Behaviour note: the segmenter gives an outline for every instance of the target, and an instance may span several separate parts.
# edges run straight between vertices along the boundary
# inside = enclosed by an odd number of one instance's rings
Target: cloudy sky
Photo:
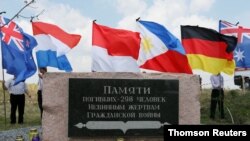
[[[36,0],[36,2],[22,12],[21,15],[28,17],[33,16],[44,10],[43,14],[39,16],[39,21],[52,23],[58,25],[66,31],[70,33],[80,34],[82,38],[79,44],[67,55],[73,69],[73,72],[90,72],[91,68],[91,51],[92,21],[96,19],[98,24],[106,25],[110,27],[127,29],[132,30],[136,30],[135,25],[136,27],[135,19],[139,17],[143,20],[155,21],[165,26],[170,31],[180,39],[180,25],[197,25],[218,30],[218,24],[219,20],[226,20],[232,23],[240,22],[240,25],[250,27],[250,8],[249,10],[250,0],[240,0],[240,2],[235,0]],[[1,0],[0,11],[6,11],[5,17],[10,18],[19,10],[24,6],[24,0]],[[31,24],[28,19],[18,18],[14,21],[21,26],[25,32],[32,34]],[[196,74],[202,75],[204,87],[209,86],[209,73],[199,71],[195,71]],[[236,88],[233,84],[233,76],[224,75],[225,77],[225,86],[228,88]],[[28,83],[36,83],[38,79],[36,74],[27,80]],[[57,72],[57,69],[49,68],[49,71]],[[5,74],[7,78],[11,77]]]

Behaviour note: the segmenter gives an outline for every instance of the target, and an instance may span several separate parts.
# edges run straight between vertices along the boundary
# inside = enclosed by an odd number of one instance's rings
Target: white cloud
[[[218,21],[214,19],[203,16],[203,12],[208,12],[213,5],[215,0],[208,0],[204,1],[198,0],[154,0],[150,1],[142,0],[106,0],[104,1],[100,1],[100,6],[104,6],[104,4],[108,4],[113,3],[116,7],[118,12],[121,14],[122,18],[121,20],[117,22],[118,27],[128,29],[135,30],[136,23],[135,19],[139,17],[143,20],[148,20],[157,22],[163,25],[171,32],[175,35],[180,38],[180,25],[197,25],[210,28],[217,30]],[[52,23],[57,25],[69,33],[81,34],[82,38],[78,46],[71,50],[67,56],[75,72],[89,72],[91,68],[91,51],[92,29],[92,18],[88,17],[84,17],[80,11],[64,3],[56,3],[52,1],[46,0],[40,0],[35,3],[34,7],[38,7],[35,9],[29,8],[30,12],[34,14],[38,13],[45,9],[45,12],[39,17],[40,21]],[[31,24],[26,20],[18,20],[18,24],[28,33],[32,33]],[[204,76],[204,80],[208,80],[205,82],[209,82],[208,76],[206,73]],[[32,81],[37,80],[37,75],[34,75]],[[51,71],[59,71],[56,69],[51,69]],[[84,0],[79,4],[85,4]],[[94,2],[99,4],[99,0]]]
[[[90,59],[89,59],[91,54],[90,52],[91,48],[92,30],[92,21],[93,20],[88,17],[84,17],[81,13],[81,12],[66,4],[60,3],[54,3],[48,0],[42,0],[38,2],[37,3],[37,7],[40,8],[35,10],[38,14],[41,10],[45,9],[45,12],[40,16],[39,17],[40,21],[47,22],[57,25],[67,32],[71,34],[80,34],[82,37],[78,45],[70,51],[67,55],[68,58],[72,66],[74,72],[77,72],[90,71]],[[88,60],[87,62],[85,61]]]
[[[29,9],[31,13],[36,14],[36,13],[40,13],[43,9],[46,9],[43,14],[39,16],[39,21],[46,22],[57,25],[67,32],[73,34],[80,34],[82,37],[78,45],[70,51],[67,55],[68,58],[70,62],[74,72],[90,72],[91,62],[91,51],[92,29],[92,21],[89,17],[85,17],[81,15],[80,11],[77,10],[73,8],[66,4],[60,4],[54,3],[48,0],[42,0],[35,2],[35,5],[31,5],[38,8],[34,9]],[[21,18],[16,21],[18,25],[20,25],[25,32],[31,34],[32,36],[32,30],[31,23],[26,19],[21,19]],[[35,74],[26,81],[29,82],[36,83],[38,79],[37,74]],[[63,72],[53,68],[49,68],[49,71],[54,72]],[[11,76],[7,74],[7,79],[11,77]],[[33,51],[33,55],[35,58],[35,54]]]
[[[118,28],[123,28],[135,31],[136,29],[136,24],[135,22],[138,17],[141,17],[146,10],[147,9],[147,5],[145,1],[141,0],[117,0],[116,3],[117,11],[121,13],[123,16],[122,21],[121,19],[118,23]]]
[[[204,12],[209,11],[215,0],[208,1],[194,0],[154,0],[152,5],[147,5],[140,0],[133,0],[121,2],[117,4],[117,8],[119,11],[123,11],[124,16],[119,22],[118,27],[121,27],[133,30],[135,29],[135,19],[140,16],[142,20],[146,20],[153,21],[157,22],[165,26],[166,28],[180,39],[180,25],[197,25],[203,27],[211,28],[217,30],[218,28],[218,20],[207,17],[201,15]],[[202,76],[204,87],[211,87],[211,85],[206,85],[211,83],[209,79],[210,74],[202,71],[194,71],[195,74]],[[225,75],[225,87],[232,88],[237,88],[233,83],[233,77],[231,76]],[[133,5],[133,3],[139,3],[139,1],[143,3],[143,7],[147,7],[147,9],[143,8],[138,8],[138,11],[134,6],[129,8],[129,5]],[[133,12],[127,12],[131,10]]]
[[[117,2],[117,9],[120,11],[124,11],[123,13],[124,17],[118,22],[118,27],[124,28],[132,30],[135,30],[135,19],[139,17],[143,20],[155,21],[163,25],[170,31],[175,35],[180,38],[180,25],[197,25],[210,28],[217,29],[217,23],[218,22],[213,19],[202,16],[201,17],[203,11],[209,10],[213,3],[213,0],[210,2],[205,1],[204,3],[208,6],[205,9],[203,4],[200,4],[198,0],[154,0],[151,6],[144,2],[146,1],[138,0],[131,0],[127,1],[119,0]],[[196,7],[196,12],[200,14],[197,14],[193,13],[192,10],[195,5]],[[140,2],[143,8],[142,7],[141,9],[139,4]],[[134,6],[130,7],[130,5],[134,5],[132,4],[136,3]],[[126,12],[128,11],[133,11],[131,12]]]
[[[120,12],[122,14],[127,16],[128,15],[140,14],[144,11],[145,11],[147,5],[145,1],[146,0],[117,0],[116,2],[116,6],[120,8],[117,8],[118,12]]]
[[[203,11],[207,11],[210,10],[211,6],[214,4],[215,0],[204,0],[206,1],[202,0],[191,0],[190,5],[190,12],[194,13]]]
[[[180,26],[183,25],[190,25],[203,27],[210,28],[215,30],[219,29],[217,28],[218,26],[218,22],[213,19],[202,16],[194,15],[189,15],[191,16],[186,16],[180,17],[174,20],[173,20],[172,24],[171,28],[172,27],[171,31],[180,39]],[[177,26],[174,25],[179,25]]]
[[[149,8],[147,12],[146,10],[147,15],[145,15],[145,18],[149,20],[153,20],[157,22],[164,23],[170,23],[175,19],[186,14],[187,8],[185,0],[155,0],[153,4],[154,5],[149,6]]]

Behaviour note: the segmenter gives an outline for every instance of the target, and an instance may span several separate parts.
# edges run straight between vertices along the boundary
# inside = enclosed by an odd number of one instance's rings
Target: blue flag
[[[149,21],[145,21],[139,20],[138,23],[139,31],[141,35],[141,39],[142,41],[139,59],[140,68],[141,68],[163,72],[185,73],[192,74],[192,71],[189,65],[187,56],[185,51],[180,41],[162,25],[159,24],[154,22]]]
[[[237,70],[242,69],[250,69],[250,28],[247,28],[240,26],[232,24],[226,21],[220,21],[219,23],[219,27],[220,33],[228,35],[232,35],[237,37],[238,38],[237,45],[234,51],[234,59],[236,63],[236,68]]]
[[[3,56],[2,57],[2,67],[6,70],[8,74],[14,75],[15,79],[15,84],[20,83],[18,82],[24,81],[29,77],[33,75],[36,71],[36,65],[33,58],[32,53],[33,48],[37,45],[35,38],[23,32],[23,31],[18,25],[6,18],[0,17],[0,22],[1,30],[0,34],[2,51]]]

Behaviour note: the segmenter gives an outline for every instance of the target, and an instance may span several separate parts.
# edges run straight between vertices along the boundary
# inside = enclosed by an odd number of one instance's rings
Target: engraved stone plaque
[[[68,126],[68,137],[82,137],[105,136],[163,136],[163,125],[170,124],[178,124],[179,116],[179,81],[171,79],[170,80],[144,79],[108,79],[86,78],[70,78],[69,81]]]

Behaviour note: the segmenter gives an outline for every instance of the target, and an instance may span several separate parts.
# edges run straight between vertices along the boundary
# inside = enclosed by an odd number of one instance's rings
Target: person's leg
[[[40,110],[41,116],[42,119],[43,108],[42,107],[42,91],[40,90],[37,92],[38,96],[38,105]]]
[[[220,118],[223,118],[221,119],[225,118],[224,111],[224,93],[223,88],[221,91],[220,89],[219,102],[219,108],[220,114]]]
[[[214,89],[212,90],[211,99],[210,114],[210,118],[213,119],[215,118],[215,114],[217,102],[218,93],[216,89]]]
[[[11,110],[10,119],[11,117],[11,124],[15,124],[16,122],[16,114],[17,104],[16,95],[10,94],[10,98]]]
[[[23,123],[24,107],[25,107],[25,95],[23,94],[21,95],[19,95],[19,97],[18,101],[19,99],[18,104],[18,112],[19,114],[18,119],[18,123],[21,124]]]

